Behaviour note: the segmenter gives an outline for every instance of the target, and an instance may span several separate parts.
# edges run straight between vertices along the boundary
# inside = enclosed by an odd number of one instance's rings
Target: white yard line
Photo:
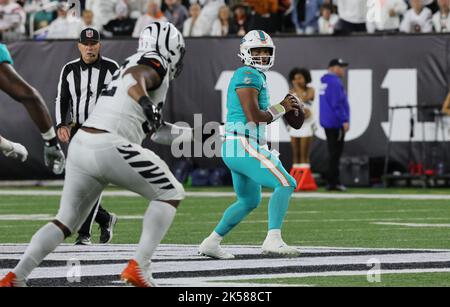
[[[409,274],[450,272],[449,267],[397,269],[383,270],[383,263],[398,264],[415,264],[419,263],[440,262],[444,264],[450,259],[450,250],[420,250],[416,253],[407,252],[403,253],[380,254],[375,251],[382,250],[389,251],[393,249],[370,249],[327,247],[300,247],[301,251],[317,254],[325,253],[321,258],[316,255],[299,258],[273,259],[247,259],[227,261],[219,260],[206,260],[196,255],[197,245],[177,245],[163,244],[157,249],[152,266],[153,273],[178,273],[182,271],[189,273],[197,271],[204,271],[219,272],[214,276],[201,276],[162,278],[157,280],[160,285],[167,286],[186,286],[190,287],[217,286],[258,286],[252,279],[264,280],[287,278],[342,276],[364,276],[368,275],[368,270],[354,270],[338,271],[332,267],[327,271],[305,272],[286,271],[282,273],[271,272],[264,273],[264,269],[304,267],[350,265],[366,265],[370,259],[377,258],[381,264],[381,281],[384,274]],[[82,261],[93,260],[119,260],[124,261],[119,263],[110,263],[88,264],[80,266],[82,276],[87,277],[119,275],[128,259],[133,256],[136,245],[132,244],[80,247],[66,244],[59,247],[55,253],[50,254],[47,260],[57,260],[62,261],[77,258]],[[53,267],[40,267],[35,270],[30,277],[49,279],[66,277],[69,266],[60,265]],[[25,248],[26,244],[0,244],[0,259],[19,259]],[[259,246],[232,245],[224,247],[229,251],[238,254],[257,255],[261,252]],[[244,269],[256,269],[244,275],[237,274],[221,276],[220,271],[226,269]],[[260,284],[259,286],[290,286],[286,284]],[[367,255],[356,255],[357,251],[369,251]],[[328,254],[341,250],[342,254],[333,256]],[[0,269],[0,277],[10,269]],[[118,280],[114,285],[122,285]],[[242,285],[236,281],[243,281]],[[262,269],[260,274],[257,269]],[[395,249],[400,251],[405,249]]]
[[[321,219],[320,222],[367,222],[371,224],[393,226],[418,227],[450,227],[450,224],[430,224],[408,223],[400,223],[403,221],[407,222],[416,221],[435,221],[433,220],[441,221],[450,219],[446,217],[425,217],[421,218],[387,218],[380,220],[379,218],[357,219]],[[48,214],[0,214],[0,221],[47,221],[55,217],[54,215]],[[118,218],[122,221],[142,220],[144,215],[119,215]],[[288,223],[309,223],[316,222],[319,220],[313,219],[290,219],[285,222]],[[256,220],[242,221],[241,224],[263,224],[269,221],[266,219]],[[183,224],[197,224],[199,221],[184,221]],[[0,228],[4,226],[12,228],[18,226],[14,225],[0,225]],[[216,224],[216,221],[208,221],[204,224]],[[359,229],[348,229],[347,227],[346,231],[354,231]],[[249,233],[253,233],[250,230]]]
[[[304,198],[327,199],[391,199],[414,200],[450,200],[450,195],[437,195],[415,194],[356,194],[334,193],[295,193],[292,198]],[[7,196],[60,196],[62,191],[49,191],[27,190],[0,190],[0,195]],[[205,198],[218,197],[235,197],[235,192],[186,192],[187,197]],[[102,196],[111,197],[140,197],[138,194],[127,191],[105,191]],[[271,193],[263,193],[262,196],[267,198],[271,196]]]
[[[408,227],[421,228],[450,228],[450,224],[434,224],[414,223],[405,223],[385,222],[375,222],[371,224],[383,225],[400,226]]]

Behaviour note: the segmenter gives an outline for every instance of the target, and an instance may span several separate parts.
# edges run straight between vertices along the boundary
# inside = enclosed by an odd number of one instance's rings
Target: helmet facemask
[[[257,48],[253,48],[249,49],[251,60],[251,64],[250,66],[254,67],[259,70],[264,71],[264,72],[269,70],[274,65],[274,61],[275,55],[274,56],[275,48],[269,47],[262,47],[258,48],[257,46]],[[260,49],[260,48],[265,48],[269,49],[269,55],[253,55],[253,50],[256,49]]]
[[[185,48],[181,46],[180,47],[178,59],[169,58],[170,68],[170,79],[172,80],[178,77],[181,73],[183,69],[183,61],[185,53]],[[177,60],[175,61],[177,62],[172,65],[173,60]]]
[[[262,31],[254,30],[246,35],[242,40],[240,48],[240,52],[239,56],[245,65],[253,67],[258,70],[264,72],[268,71],[274,65],[275,59],[275,46],[272,40],[269,35]],[[257,49],[261,49],[263,48],[269,50],[269,55],[253,55],[251,50]]]

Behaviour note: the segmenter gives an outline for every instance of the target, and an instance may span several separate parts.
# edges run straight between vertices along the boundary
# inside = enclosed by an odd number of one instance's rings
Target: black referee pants
[[[95,221],[102,229],[108,226],[110,219],[110,215],[101,205],[101,198],[99,198],[96,203],[86,220],[78,231],[78,236],[84,236],[89,237],[91,236],[93,221],[95,216]],[[81,127],[81,125],[75,125],[71,130],[71,140],[77,132]]]
[[[86,220],[81,227],[77,233],[81,236],[85,236],[89,237],[91,236],[92,228],[94,218],[95,216],[95,221],[101,228],[105,228],[107,227],[110,220],[110,215],[101,205],[101,199],[102,198],[98,199],[95,205]]]
[[[327,136],[327,141],[329,156],[327,178],[329,187],[333,188],[340,184],[340,176],[339,167],[340,159],[342,155],[344,147],[344,143],[345,133],[343,129],[331,129],[325,128],[326,138]]]

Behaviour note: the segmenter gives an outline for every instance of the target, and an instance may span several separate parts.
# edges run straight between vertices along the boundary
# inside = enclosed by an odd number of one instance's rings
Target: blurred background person
[[[444,127],[447,131],[447,135],[450,135],[450,90],[446,98],[443,103],[441,111],[445,116],[443,123]],[[445,136],[445,131],[444,134]]]
[[[166,7],[164,11],[164,14],[166,18],[170,23],[174,24],[177,29],[181,32],[182,32],[184,23],[189,17],[189,13],[186,7],[181,4],[178,0],[165,0],[165,3]]]
[[[293,4],[292,20],[295,26],[297,34],[315,34],[318,30],[318,21],[320,12],[320,8],[323,3],[323,0],[293,0],[292,6]]]
[[[407,33],[427,33],[432,32],[432,11],[428,8],[424,6],[423,0],[410,0],[411,9],[410,9],[405,13],[402,21],[400,25],[400,31]]]
[[[201,6],[197,3],[195,3],[190,6],[189,11],[190,16],[185,22],[183,26],[183,36],[188,37],[197,37],[209,35],[209,28],[207,23],[201,16]]]
[[[225,5],[220,8],[218,15],[218,18],[214,21],[211,33],[211,36],[226,36],[229,34],[230,30],[230,12],[229,7]]]
[[[327,190],[332,191],[347,191],[340,181],[340,177],[339,166],[344,147],[345,134],[349,131],[350,108],[346,92],[342,80],[346,74],[346,67],[349,65],[341,59],[334,59],[330,61],[328,68],[328,73],[321,78],[320,107],[320,124],[324,129],[326,134],[329,156],[327,178],[328,183]]]
[[[81,27],[79,30],[79,32],[87,28],[91,28],[98,29],[102,27],[98,27],[94,22],[95,20],[93,12],[90,10],[84,10],[82,13],[81,23]]]
[[[247,3],[252,11],[252,17],[250,25],[250,30],[261,30],[266,32],[270,34],[276,32],[276,14],[278,11],[278,0],[246,0],[242,3]]]
[[[44,30],[47,32],[46,39],[75,39],[79,37],[79,30],[82,24],[80,19],[78,17],[68,14],[66,10],[66,6],[67,6],[66,2],[62,2],[58,5],[57,14],[58,17],[48,26],[48,28]]]
[[[328,4],[323,4],[320,9],[320,17],[318,21],[318,30],[319,34],[333,34],[335,30],[336,26],[339,21],[339,16],[336,14],[332,12],[332,7]]]
[[[288,126],[288,130],[291,137],[291,142],[293,162],[293,168],[304,167],[310,168],[310,161],[309,157],[311,145],[316,128],[314,117],[312,111],[312,104],[315,98],[315,89],[309,85],[312,81],[310,71],[304,68],[294,68],[289,74],[289,80],[292,86],[290,93],[294,94],[298,97],[301,98],[304,103],[305,122],[300,130],[293,129]]]
[[[125,1],[128,6],[129,10],[129,14],[131,18],[136,19],[138,18],[147,11],[148,4],[149,0],[118,0],[121,1]],[[158,3],[161,7],[162,3],[162,0],[158,0],[160,2]]]
[[[167,19],[164,15],[161,10],[159,1],[157,0],[149,0],[147,8],[147,12],[138,19],[135,26],[132,36],[133,37],[135,38],[139,38],[142,31],[151,23],[157,21],[161,22],[165,22],[168,20]]]
[[[23,37],[25,33],[26,14],[22,7],[19,4],[12,0],[0,0],[0,39],[6,40],[10,40],[19,39]]]
[[[245,34],[249,31],[250,27],[250,23],[251,19],[247,11],[248,7],[242,4],[238,4],[233,7],[232,12],[233,10],[233,16],[231,20],[229,34],[235,34],[240,37],[245,36]]]
[[[439,7],[439,11],[438,11],[433,15],[432,20],[433,25],[435,33],[436,32],[444,33],[446,32],[450,32],[450,0],[437,0],[438,5]]]
[[[85,9],[91,10],[95,17],[95,22],[97,30],[101,31],[103,26],[107,24],[111,20],[112,20],[116,17],[115,10],[116,5],[120,0],[86,0],[85,5]]]
[[[450,92],[449,92],[443,104],[442,108],[442,112],[447,115],[450,116]]]
[[[108,37],[132,36],[133,31],[136,23],[135,19],[130,18],[129,13],[129,8],[126,2],[121,1],[116,4],[116,18],[107,23],[103,28],[103,34]]]
[[[363,0],[337,0],[338,13],[340,19],[335,31],[336,33],[343,34],[349,34],[353,32],[366,32],[366,21],[368,9],[367,5],[367,1]]]
[[[202,8],[200,16],[203,21],[204,21],[205,25],[204,25],[207,31],[207,35],[211,34],[213,24],[215,20],[216,20],[219,13],[220,8],[225,5],[225,1],[223,0],[201,0],[202,4]]]
[[[400,24],[400,20],[403,15],[407,11],[408,7],[404,0],[386,0],[383,2],[375,2],[376,13],[368,15],[367,25],[369,33],[380,32],[398,32]]]

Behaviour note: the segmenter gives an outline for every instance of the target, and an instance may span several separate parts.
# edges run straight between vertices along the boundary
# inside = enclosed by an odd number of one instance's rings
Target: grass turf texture
[[[437,200],[330,199],[306,199],[292,199],[283,230],[283,238],[291,245],[308,246],[359,247],[376,248],[435,248],[450,249],[450,206],[449,201]],[[231,197],[222,197],[204,198],[188,197],[181,205],[173,225],[162,243],[185,244],[198,244],[212,231],[227,207],[235,200]],[[1,215],[56,214],[58,209],[59,197],[53,196],[1,196],[0,201],[0,243],[28,243],[33,234],[47,222],[43,221],[9,221],[1,220]],[[300,278],[259,280],[255,282],[301,285],[333,286],[450,286],[450,273],[421,273],[417,274],[395,274],[383,275],[382,283],[368,284],[365,276],[311,277]],[[268,198],[264,198],[260,207],[226,237],[224,244],[243,244],[260,245],[265,238],[267,226],[267,212]],[[109,211],[122,216],[143,216],[149,202],[139,197],[104,197],[103,206]],[[137,243],[141,232],[141,219],[121,219],[116,226],[113,243]],[[449,224],[437,227],[412,227],[374,224],[378,222],[428,224]],[[93,241],[98,241],[99,231],[94,225]],[[428,194],[441,194],[445,190],[426,190]],[[408,194],[416,190],[397,190],[397,194]],[[360,189],[357,193],[368,192]],[[379,190],[386,193],[392,190]],[[73,242],[73,237],[67,242]]]
[[[285,240],[291,244],[310,246],[367,247],[406,248],[450,248],[450,227],[410,227],[372,224],[378,222],[442,224],[450,224],[450,207],[445,200],[394,200],[372,199],[292,199],[283,231]],[[190,244],[197,244],[212,231],[227,207],[235,200],[231,197],[200,198],[188,197],[181,205],[173,225],[163,243]],[[1,196],[0,201],[0,215],[21,214],[43,214],[56,215],[58,208],[59,196]],[[226,238],[224,244],[260,244],[265,237],[267,225],[267,209],[268,199],[264,198],[261,206],[257,209]],[[27,243],[33,234],[46,221],[8,221],[0,220],[0,243]],[[109,211],[122,216],[143,216],[149,202],[141,198],[125,197],[104,197],[103,206]],[[124,219],[117,224],[113,243],[138,243],[141,227],[141,220],[137,219],[128,220]],[[98,233],[94,225],[94,240]]]
[[[246,283],[261,284],[262,287],[265,284],[278,284],[284,286],[303,286],[326,287],[334,287],[338,286],[353,287],[431,287],[450,287],[450,273],[411,273],[407,274],[382,274],[380,278],[380,282],[368,282],[366,275],[354,276],[337,276],[315,277],[293,278],[265,279],[234,281],[232,283]]]

